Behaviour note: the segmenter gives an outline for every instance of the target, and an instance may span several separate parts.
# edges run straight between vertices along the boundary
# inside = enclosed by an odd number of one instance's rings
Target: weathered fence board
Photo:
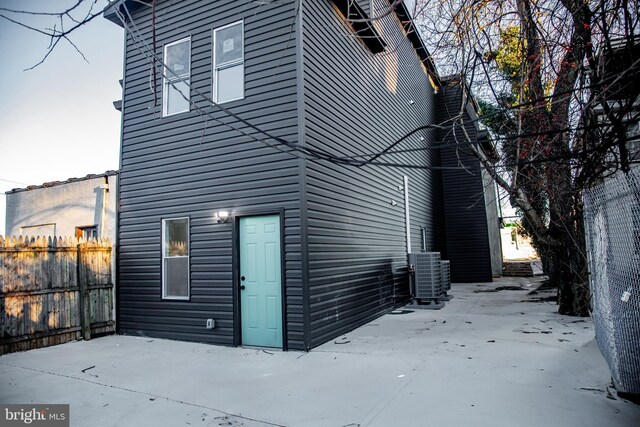
[[[0,308],[2,316],[0,326],[0,354],[58,344],[82,338],[89,339],[92,335],[113,333],[115,328],[113,317],[113,287],[111,269],[112,246],[108,240],[97,240],[86,242],[72,238],[4,238],[0,235]]]

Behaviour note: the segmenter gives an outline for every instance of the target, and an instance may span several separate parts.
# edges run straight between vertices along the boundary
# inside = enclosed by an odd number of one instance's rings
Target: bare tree
[[[61,6],[60,2],[52,6],[56,9],[43,10],[45,9],[32,10],[4,7],[0,7],[0,20],[16,25],[39,34],[48,40],[48,45],[44,54],[41,59],[27,70],[35,68],[44,63],[61,43],[66,43],[73,47],[82,58],[86,60],[84,55],[73,41],[72,37],[77,30],[103,14],[109,6],[109,0],[74,0],[69,2],[67,6]],[[46,7],[52,7],[49,3]]]
[[[631,161],[627,147],[627,124],[637,120],[638,85],[633,78],[638,69],[638,3],[619,0],[509,0],[505,1],[469,0],[420,0],[422,13],[416,18],[440,68],[462,76],[465,90],[474,94],[485,108],[482,118],[498,142],[502,157],[496,165],[470,144],[468,149],[478,157],[521,214],[523,227],[530,233],[552,283],[558,286],[560,314],[589,315],[588,275],[584,243],[582,190],[619,168],[628,169]],[[621,59],[614,52],[622,52],[624,66],[615,68],[613,62]]]

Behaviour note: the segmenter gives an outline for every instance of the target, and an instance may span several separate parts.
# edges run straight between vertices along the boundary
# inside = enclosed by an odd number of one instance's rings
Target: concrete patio
[[[539,300],[550,293],[527,294],[539,284],[539,278],[511,278],[485,284],[454,284],[451,294],[456,297],[441,310],[433,311],[404,307],[307,353],[221,347],[141,337],[114,336],[0,356],[0,403],[69,403],[72,426],[490,426],[640,426],[640,407],[617,397],[608,387],[609,371],[595,344],[591,320],[557,315],[555,304]],[[519,286],[526,290],[483,292],[501,286]]]

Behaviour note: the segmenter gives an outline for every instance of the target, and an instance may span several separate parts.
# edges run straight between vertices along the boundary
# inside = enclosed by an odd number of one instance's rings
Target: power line
[[[391,150],[391,148],[406,137],[404,137],[400,140],[395,142],[389,147],[381,152],[366,153],[342,157],[341,159],[355,159],[367,157],[373,157],[369,160],[374,160],[383,154],[387,155],[434,150],[439,150],[448,148],[465,147],[475,145],[479,145],[479,141],[470,141],[451,143],[440,141],[434,144],[424,147],[405,149]],[[534,132],[526,134],[510,135],[494,138],[490,141],[505,141],[523,138],[521,139],[537,136],[548,136],[571,131],[590,130],[612,126],[608,123],[601,123],[593,125],[544,131],[540,132]],[[464,123],[458,124],[454,123],[450,129],[455,131],[455,128],[464,126]]]
[[[181,77],[161,60],[158,57],[145,40],[132,17],[125,3],[123,5],[126,13],[133,27],[134,32],[129,28],[123,15],[118,11],[116,11],[124,27],[132,36],[136,49],[154,64],[156,62],[176,78],[167,82],[202,116],[206,116],[223,125],[269,147],[294,156],[300,158],[297,153],[301,153],[310,157],[318,159],[330,160],[335,157],[336,161],[342,162],[340,159],[320,149],[316,149],[308,147],[301,147],[282,138],[274,136],[249,122],[245,119],[227,109],[199,90],[195,88],[183,77]],[[192,91],[209,103],[248,127],[276,142],[276,144],[270,144],[264,140],[220,120],[214,117],[209,113],[205,112],[193,102],[175,84],[172,80],[179,81],[183,83]],[[289,150],[283,150],[277,145],[285,145]],[[139,43],[147,50],[147,54],[140,48]],[[289,31],[293,31],[293,25]],[[136,41],[136,36],[140,41]],[[287,45],[284,49],[288,49]]]
[[[281,138],[273,136],[267,132],[248,122],[219,104],[196,88],[192,87],[191,83],[186,81],[186,79],[180,76],[163,62],[148,45],[142,36],[125,3],[123,3],[124,9],[133,27],[133,31],[128,25],[124,16],[118,11],[116,11],[126,31],[131,35],[137,50],[149,60],[150,60],[153,67],[157,63],[175,77],[175,81],[179,81],[187,86],[189,90],[194,92],[209,103],[222,111],[229,116],[234,118],[248,127],[279,143],[278,145],[284,145],[295,151],[295,146],[291,143]],[[214,117],[209,113],[203,111],[182,92],[182,90],[175,85],[173,79],[167,81],[179,94],[193,106],[200,115],[204,115],[221,124],[228,127],[237,132],[254,140],[265,144],[270,147],[282,151],[280,148],[268,143],[265,141],[234,126],[230,123],[226,123],[219,119]],[[292,155],[297,156],[289,151],[283,151]],[[143,44],[144,50],[138,45]]]
[[[219,104],[186,81],[186,78],[181,77],[161,60],[149,46],[142,35],[125,4],[124,9],[133,28],[130,28],[122,14],[117,12],[120,19],[127,32],[132,36],[136,49],[154,64],[156,62],[174,76],[176,81],[181,81],[192,91],[212,105],[259,133],[276,142],[276,144],[270,144],[264,140],[222,121],[203,111],[193,102],[174,84],[173,79],[168,81],[181,96],[193,106],[199,114],[206,116],[256,141],[294,156],[300,158],[301,156],[292,152],[300,153],[309,160],[322,160],[341,165],[350,166],[362,166],[364,162],[336,156],[321,149],[312,148],[307,146],[302,147],[278,137],[272,135],[247,121]],[[432,124],[413,130],[394,144],[400,143],[409,136],[421,130],[431,128],[443,128],[442,125]],[[423,166],[427,169],[439,169],[444,168],[437,166]],[[284,151],[277,145],[284,145],[290,150]],[[466,169],[463,167],[446,167],[450,169]],[[396,167],[404,167],[404,164],[397,164]],[[141,43],[144,49],[139,46]],[[392,164],[386,163],[389,167]],[[445,123],[453,119],[448,119]]]
[[[17,184],[25,186],[26,186],[30,185],[22,182],[0,178],[0,181],[11,183]]]
[[[234,118],[248,127],[276,142],[276,144],[270,144],[263,139],[257,137],[227,123],[223,122],[219,119],[214,117],[209,113],[203,111],[182,92],[178,87],[174,85],[173,78],[169,82],[181,95],[186,100],[194,107],[199,114],[206,116],[254,140],[276,149],[300,158],[299,153],[305,156],[310,160],[324,160],[336,164],[351,166],[360,166],[363,162],[346,159],[336,156],[321,149],[312,148],[307,146],[303,147],[297,145],[282,138],[274,136],[256,126],[219,104],[196,88],[192,87],[191,83],[186,81],[186,78],[181,77],[161,60],[158,57],[148,45],[138,28],[129,11],[125,4],[124,9],[132,25],[133,29],[130,28],[122,14],[117,12],[120,19],[123,25],[127,31],[132,37],[137,50],[153,63],[157,63],[175,77],[176,82],[180,81],[199,96],[228,115]],[[290,150],[284,151],[277,145],[284,145]],[[428,168],[436,169],[436,166],[428,166]],[[138,45],[143,44],[144,50]],[[428,125],[428,127],[433,127],[438,125]],[[398,165],[398,167],[403,167],[403,165]]]
[[[408,132],[381,151],[374,153],[339,157],[324,150],[300,145],[270,134],[219,104],[186,81],[186,79],[179,76],[158,57],[145,40],[132,17],[125,3],[124,9],[133,28],[128,25],[125,18],[120,12],[116,11],[123,25],[132,38],[137,50],[149,60],[153,67],[157,63],[176,78],[168,82],[201,116],[205,116],[239,133],[265,145],[298,158],[305,158],[312,161],[322,160],[341,165],[360,167],[366,165],[373,165],[389,167],[432,169],[440,169],[444,167],[421,165],[415,165],[375,161],[380,157],[387,154],[393,154],[447,147],[454,147],[476,145],[476,141],[459,142],[406,150],[394,150],[392,149],[419,131],[433,129],[450,129],[454,131],[458,127],[476,123],[495,115],[501,114],[530,105],[534,105],[538,108],[548,108],[548,104],[542,101],[560,96],[577,92],[580,89],[572,89],[563,93],[559,93],[509,107],[505,107],[490,114],[463,121],[458,120],[463,116],[459,114],[438,124],[431,124],[418,127]],[[191,91],[229,116],[256,132],[275,142],[270,143],[233,125],[213,116],[199,107],[175,85],[173,80],[182,82]],[[508,140],[538,136],[545,136],[579,130],[579,128],[570,128],[549,130],[540,132],[505,136],[494,138],[494,140]],[[289,48],[289,42],[295,26],[295,20],[299,12],[296,4],[296,14],[289,30],[289,38],[280,60],[284,57],[284,51]],[[356,159],[371,156],[369,160],[358,160]],[[445,126],[448,122],[452,123],[450,127]],[[466,169],[463,167],[455,167],[455,169]],[[282,144],[288,149],[283,151]],[[544,161],[552,161],[549,157]],[[271,77],[275,77],[277,70]],[[600,126],[608,126],[607,123]]]

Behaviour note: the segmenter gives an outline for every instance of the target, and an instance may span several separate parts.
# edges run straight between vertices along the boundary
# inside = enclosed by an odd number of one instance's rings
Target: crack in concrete
[[[256,422],[275,427],[287,427],[284,425],[278,424],[241,415],[227,412],[216,408],[172,398],[127,388],[114,385],[107,384],[97,381],[70,375],[32,368],[20,366],[4,362],[0,362],[0,365],[51,375],[69,379],[82,381],[88,383],[114,389],[128,392],[148,397],[163,399],[167,401],[217,412],[224,415],[237,418],[244,420]]]

